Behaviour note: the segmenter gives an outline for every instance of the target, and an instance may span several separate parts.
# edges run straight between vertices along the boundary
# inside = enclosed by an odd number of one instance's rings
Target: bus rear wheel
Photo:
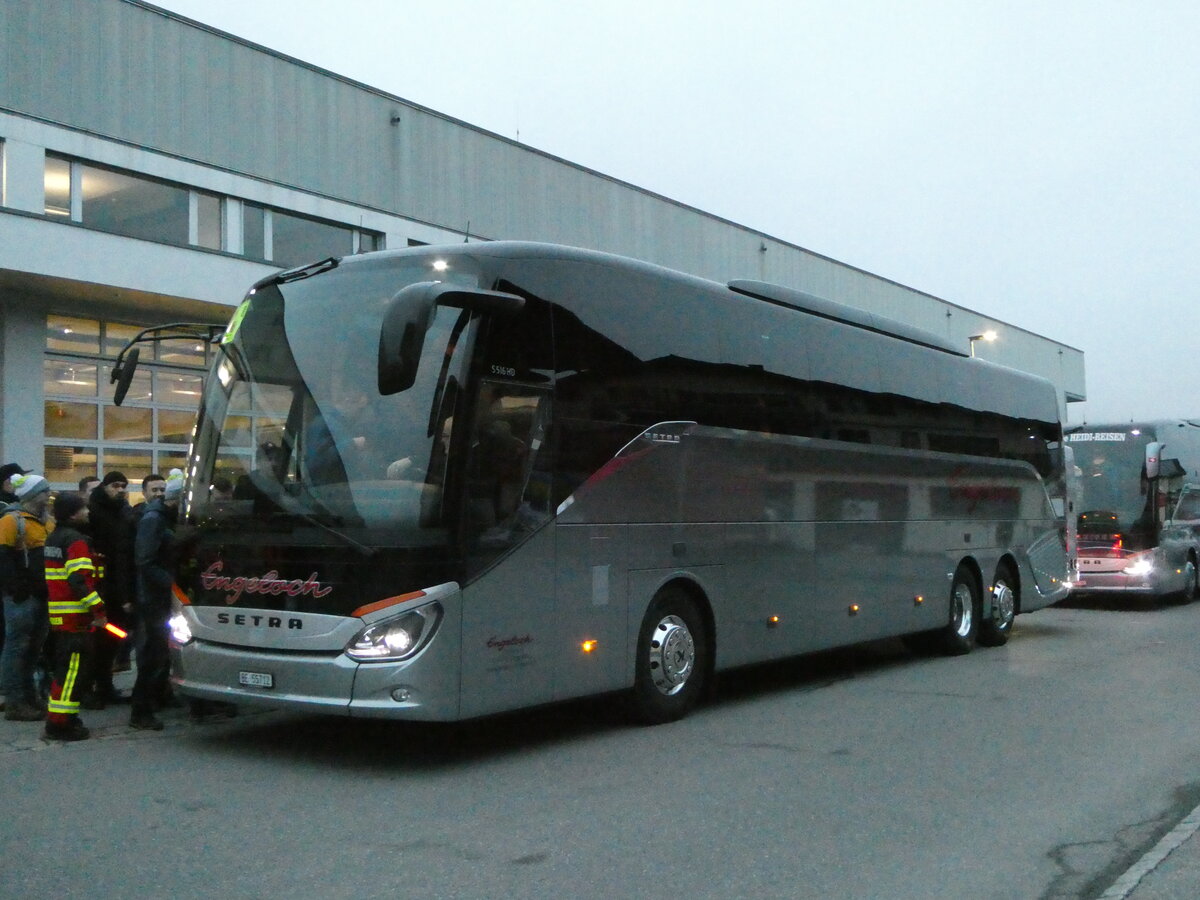
[[[639,633],[635,662],[635,675],[632,701],[633,715],[644,724],[660,724],[683,718],[701,696],[710,668],[710,642],[696,603],[681,588],[668,586],[658,593],[648,608]]]
[[[981,622],[978,637],[978,643],[983,646],[994,647],[1004,645],[1009,639],[1015,618],[1016,604],[1016,579],[1008,565],[1003,564],[998,567],[992,588],[991,606],[989,616]]]

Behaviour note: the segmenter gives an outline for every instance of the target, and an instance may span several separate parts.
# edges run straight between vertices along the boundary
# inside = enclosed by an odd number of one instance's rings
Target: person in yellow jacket
[[[35,671],[47,636],[46,583],[44,577],[43,549],[48,535],[47,510],[50,494],[46,478],[33,473],[17,473],[11,479],[18,505],[0,515],[0,592],[3,596],[3,614],[6,637],[0,657],[0,690],[5,696],[4,718],[8,720],[39,721],[44,717],[45,704],[35,682]]]

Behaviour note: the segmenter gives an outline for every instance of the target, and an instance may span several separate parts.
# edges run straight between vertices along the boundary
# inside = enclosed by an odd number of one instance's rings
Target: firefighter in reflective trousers
[[[47,539],[44,552],[49,616],[54,646],[54,674],[48,706],[44,737],[51,740],[72,741],[87,739],[89,732],[79,718],[79,691],[88,683],[87,676],[93,657],[94,637],[92,631],[107,624],[104,604],[98,592],[99,579],[93,559],[93,550],[82,529],[89,519],[86,503],[78,494],[61,494],[55,500],[54,511],[57,527]]]

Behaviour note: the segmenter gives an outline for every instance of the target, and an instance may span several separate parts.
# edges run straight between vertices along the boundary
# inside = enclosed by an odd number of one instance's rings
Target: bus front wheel
[[[668,586],[659,592],[651,603],[643,620],[637,644],[632,704],[635,717],[644,724],[659,724],[680,719],[693,707],[701,695],[709,670],[709,639],[695,601],[680,588]]]
[[[970,570],[965,567],[959,567],[952,580],[950,607],[950,622],[937,633],[938,647],[945,655],[961,655],[969,652],[976,642],[981,614],[981,603],[977,581]]]

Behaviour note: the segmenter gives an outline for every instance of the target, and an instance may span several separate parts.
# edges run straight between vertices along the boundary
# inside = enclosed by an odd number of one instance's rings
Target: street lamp
[[[975,343],[981,340],[987,342],[994,342],[998,336],[996,331],[990,329],[981,333],[969,336],[970,354],[971,358],[975,356]]]

